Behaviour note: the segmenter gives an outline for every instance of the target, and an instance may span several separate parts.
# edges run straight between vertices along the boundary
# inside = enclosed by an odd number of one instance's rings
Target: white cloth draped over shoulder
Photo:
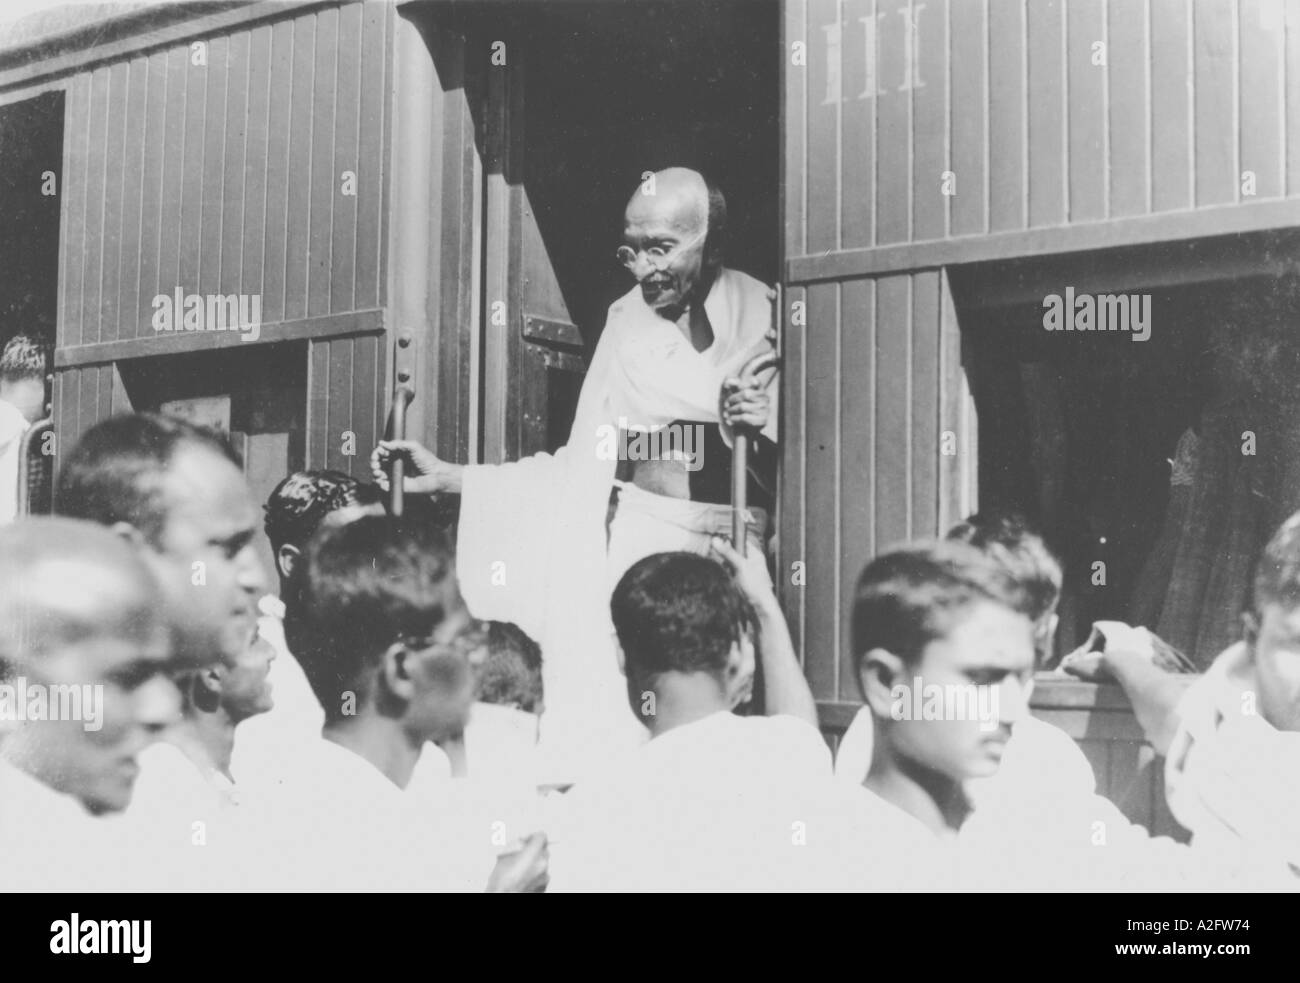
[[[568,442],[554,454],[540,453],[514,463],[466,467],[458,532],[457,572],[467,605],[477,618],[513,622],[539,642],[543,653],[544,708],[539,741],[546,781],[570,781],[645,737],[629,705],[624,679],[618,668],[609,611],[609,587],[606,566],[606,512],[617,465],[620,429],[653,429],[680,420],[719,423],[721,382],[770,345],[771,301],[767,286],[742,272],[721,270],[704,304],[715,338],[707,350],[698,353],[676,325],[653,312],[636,286],[611,306],[583,385]],[[776,440],[775,378],[768,388],[774,403],[764,434]]]

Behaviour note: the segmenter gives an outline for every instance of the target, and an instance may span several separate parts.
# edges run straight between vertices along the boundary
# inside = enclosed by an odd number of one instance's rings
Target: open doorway
[[[1113,619],[1146,626],[1203,667],[1240,636],[1240,619],[1255,558],[1280,521],[1300,507],[1300,277],[1293,260],[1300,236],[1289,231],[970,267],[956,272],[953,279],[979,418],[980,507],[1014,508],[1037,520],[1066,566],[1057,655],[1082,642],[1092,621]],[[1119,295],[1129,298],[1128,323],[1103,324],[1103,316],[1120,315]],[[1046,330],[1056,307],[1075,330]]]
[[[26,335],[37,344],[31,351],[52,351],[55,344],[58,300],[60,200],[64,119],[64,93],[55,92],[0,106],[0,271],[0,350],[16,335]],[[42,428],[34,428],[20,441],[21,430],[0,436],[0,480],[7,486],[0,490],[0,502],[14,502],[19,510],[39,514],[51,511],[53,458]],[[48,417],[50,393],[47,379],[43,399],[36,383],[29,383],[29,396],[18,408],[29,424]]]
[[[433,30],[449,16],[465,34],[483,73],[466,80],[484,168],[483,259],[482,460],[513,459],[565,443],[585,370],[610,304],[634,285],[613,257],[621,241],[623,208],[646,172],[677,165],[700,169],[722,189],[728,200],[727,264],[771,284],[779,271],[779,5],[776,0],[618,3],[579,1],[552,4],[502,3],[431,5]],[[503,66],[487,63],[493,44],[505,44]],[[503,297],[504,318],[493,309]]]

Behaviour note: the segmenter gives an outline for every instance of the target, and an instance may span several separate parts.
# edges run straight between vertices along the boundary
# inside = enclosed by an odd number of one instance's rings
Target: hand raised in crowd
[[[544,832],[536,832],[523,840],[521,848],[514,852],[501,855],[489,878],[486,893],[543,893],[549,882],[549,853],[547,837]]]
[[[775,599],[766,568],[766,562],[762,552],[750,549],[743,558],[726,538],[715,536],[711,539],[712,556],[729,568],[738,587],[745,596],[756,608],[774,603]]]
[[[416,494],[457,493],[461,491],[462,466],[443,461],[418,442],[409,440],[382,440],[372,453],[370,461],[373,476],[377,484],[386,492],[389,488],[388,468],[394,457],[407,461],[408,471],[404,478],[403,491]]]

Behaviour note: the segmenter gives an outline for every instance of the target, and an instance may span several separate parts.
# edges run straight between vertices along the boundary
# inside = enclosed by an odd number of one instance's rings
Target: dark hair
[[[1023,614],[1026,600],[1011,575],[991,557],[969,545],[953,541],[906,546],[873,559],[862,571],[855,589],[851,624],[854,661],[860,677],[862,659],[871,649],[885,649],[908,663],[914,663],[932,641],[946,636],[971,607],[982,601],[991,601]]]
[[[541,651],[536,642],[513,623],[489,622],[486,631],[487,657],[477,672],[477,699],[482,702],[502,705],[515,704],[524,711],[540,712],[543,699],[541,672]]]
[[[28,379],[38,379],[43,382],[49,369],[49,346],[35,338],[22,334],[16,334],[6,343],[0,353],[0,380],[12,382]]]
[[[1042,538],[1031,526],[1024,516],[1015,512],[986,511],[973,514],[949,530],[946,539],[966,543],[985,553],[1002,566],[1014,579],[1024,595],[1024,604],[1020,610],[1036,623],[1052,612],[1059,598],[1063,579],[1061,566]]]
[[[265,530],[274,551],[287,544],[303,548],[327,514],[349,506],[375,504],[383,498],[379,488],[341,472],[332,470],[295,471],[276,485],[263,507],[265,515]]]
[[[308,543],[303,560],[294,570],[293,604],[287,609],[285,625],[287,643],[299,660],[330,721],[343,717],[342,694],[351,690],[360,704],[369,690],[370,678],[385,651],[396,641],[427,639],[445,618],[443,585],[454,577],[452,556],[442,534],[428,525],[369,514],[342,525],[325,524]]]
[[[1270,539],[1257,561],[1248,601],[1248,609],[1259,615],[1264,606],[1274,604],[1290,609],[1300,606],[1300,511],[1285,521]]]
[[[187,445],[205,448],[243,469],[241,461],[223,435],[180,419],[157,414],[123,414],[100,422],[85,432],[62,466],[55,499],[56,513],[108,525],[125,521],[138,529],[148,542],[156,546],[166,525],[167,508],[162,496],[164,480],[172,460],[180,448]]]
[[[758,624],[752,606],[736,587],[729,572],[714,560],[692,553],[672,552],[652,555],[637,562],[620,579],[611,596],[611,612],[618,639],[624,653],[627,679],[639,685],[666,671],[722,673],[733,645],[756,634]]]

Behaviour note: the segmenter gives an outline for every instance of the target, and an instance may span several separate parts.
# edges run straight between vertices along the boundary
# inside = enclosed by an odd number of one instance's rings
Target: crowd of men
[[[1282,525],[1260,558],[1241,639],[1189,686],[1161,669],[1149,634],[1120,625],[1100,650],[1074,659],[1080,675],[1106,671],[1124,685],[1150,738],[1167,757],[1168,801],[1192,842],[1153,836],[1100,794],[1089,762],[1072,740],[1028,711],[1035,671],[1052,645],[1062,569],[1039,537],[1017,516],[975,514],[940,541],[907,544],[870,560],[856,581],[847,646],[865,705],[833,758],[773,587],[763,548],[763,508],[751,509],[747,551],[726,539],[732,511],[718,496],[737,430],[751,436],[756,496],[774,457],[774,384],[747,369],[767,349],[771,299],[758,281],[722,267],[709,236],[726,224],[723,199],[695,173],[672,169],[629,205],[620,257],[638,286],[612,307],[564,451],[495,467],[453,466],[413,442],[384,442],[373,455],[374,485],[330,470],[289,474],[259,510],[229,443],[219,434],[168,416],[126,413],[93,425],[59,461],[54,517],[28,517],[0,527],[0,882],[7,891],[595,891],[1272,890],[1300,885],[1300,514]],[[613,422],[624,432],[699,425],[717,437],[706,461],[671,453],[649,460],[597,452]],[[400,455],[411,466],[403,515],[387,514],[388,464]],[[257,557],[263,533],[274,556],[275,589]]]

